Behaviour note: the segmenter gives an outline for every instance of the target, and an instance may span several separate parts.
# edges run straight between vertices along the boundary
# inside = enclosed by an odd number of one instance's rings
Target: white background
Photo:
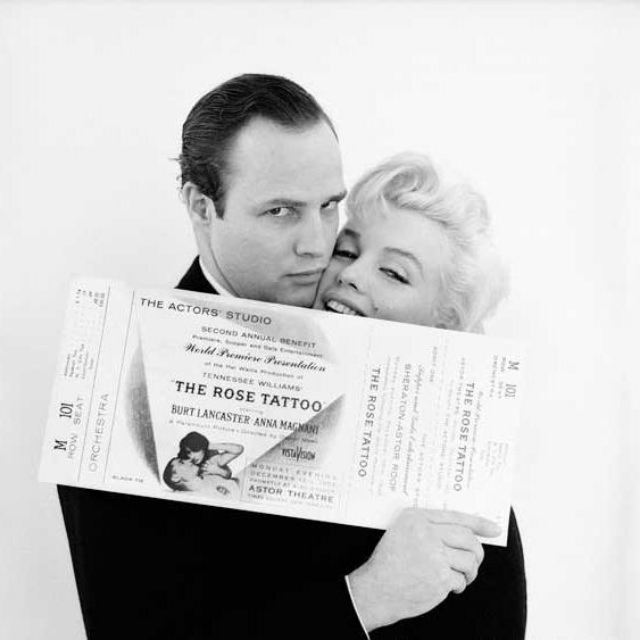
[[[640,268],[638,214],[640,6],[629,3],[365,4],[350,3],[226,5],[114,4],[0,3],[0,310],[1,424],[4,475],[0,490],[0,635],[17,640],[49,638],[81,639],[83,631],[66,540],[54,487],[36,484],[36,472],[69,279],[75,274],[122,278],[135,285],[173,286],[194,257],[194,246],[176,182],[181,125],[194,101],[219,82],[245,71],[278,73],[295,79],[317,96],[339,128],[348,183],[385,156],[404,149],[424,151],[445,160],[471,178],[488,199],[500,244],[512,267],[513,294],[487,329],[490,333],[520,338],[528,342],[530,365],[514,501],[524,541],[530,597],[528,640],[618,640],[640,636],[637,601],[640,525],[634,464],[638,440],[631,417],[638,414],[638,400],[622,393],[631,386],[634,341],[624,341],[640,323],[626,283]]]

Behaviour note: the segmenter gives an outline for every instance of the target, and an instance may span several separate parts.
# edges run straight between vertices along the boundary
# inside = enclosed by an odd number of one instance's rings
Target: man
[[[489,549],[478,575],[484,552],[476,536],[497,534],[483,519],[445,511],[407,510],[386,533],[365,528],[59,487],[86,627],[90,638],[215,638],[219,637],[348,638],[442,637],[515,639],[522,636],[524,627],[524,577],[518,533],[512,517],[511,550]],[[228,81],[200,99],[184,123],[181,162],[184,201],[191,218],[199,254],[178,288],[310,307],[320,277],[329,260],[338,227],[338,203],[345,195],[339,147],[332,123],[313,98],[297,84],[276,76],[246,75]]]

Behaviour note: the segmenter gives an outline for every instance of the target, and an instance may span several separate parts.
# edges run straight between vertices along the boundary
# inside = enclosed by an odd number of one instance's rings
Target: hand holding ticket
[[[358,612],[367,631],[425,613],[438,605],[452,592],[459,594],[475,579],[484,556],[483,548],[475,536],[494,537],[500,534],[500,528],[486,519],[457,512],[422,509],[406,509],[393,523],[381,539],[369,560],[349,576],[351,588]]]
[[[120,283],[86,279],[73,286],[42,458],[41,479],[51,482],[385,529],[405,507],[454,510],[496,521],[504,532],[494,543],[505,545],[515,434],[520,414],[522,348],[514,342],[476,335],[182,291],[135,290]],[[470,545],[456,537],[458,522],[441,522],[431,513],[428,531],[439,531],[446,548],[467,551]],[[480,535],[491,535],[479,519],[463,525]],[[469,577],[475,571],[453,557],[454,570]],[[396,527],[410,527],[412,521],[405,511]]]

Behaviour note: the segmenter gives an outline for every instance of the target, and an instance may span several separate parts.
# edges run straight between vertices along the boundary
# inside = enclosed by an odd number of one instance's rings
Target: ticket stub
[[[524,362],[522,345],[510,340],[185,291],[135,289],[118,282],[90,279],[76,281],[72,286],[41,460],[40,477],[43,481],[217,506],[385,529],[402,508],[412,506],[458,510],[487,517],[502,526],[504,536],[486,542],[505,546],[521,403]]]

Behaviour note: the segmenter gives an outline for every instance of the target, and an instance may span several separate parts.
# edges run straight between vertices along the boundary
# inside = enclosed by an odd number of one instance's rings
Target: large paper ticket
[[[505,533],[493,543],[506,544],[515,438],[518,429],[523,365],[522,347],[514,341],[178,290],[136,290],[117,282],[87,279],[73,283],[41,460],[40,479],[49,482],[255,511],[385,529],[402,507],[410,506],[452,509],[485,516],[499,523]]]

